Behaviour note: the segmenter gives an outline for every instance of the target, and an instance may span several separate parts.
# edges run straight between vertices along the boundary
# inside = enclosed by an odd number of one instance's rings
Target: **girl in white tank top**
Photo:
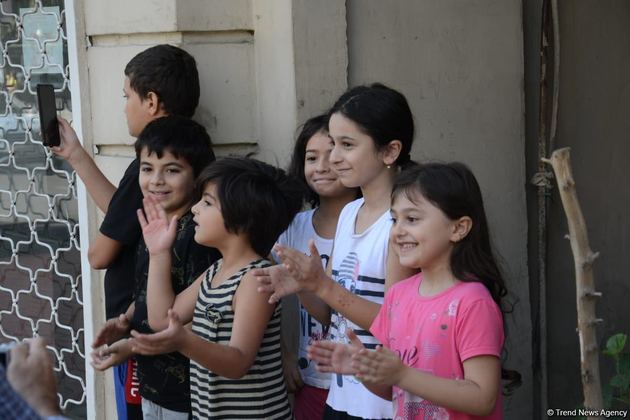
[[[299,292],[303,306],[310,312],[321,314],[318,302],[323,301],[332,309],[331,334],[335,340],[346,341],[346,328],[352,328],[367,347],[377,344],[368,331],[379,310],[385,291],[394,283],[412,274],[409,270],[401,267],[396,256],[390,251],[389,234],[391,223],[389,216],[390,197],[395,175],[400,167],[409,162],[414,129],[413,118],[405,97],[399,92],[380,84],[352,88],[341,96],[330,110],[329,133],[333,144],[329,162],[345,187],[360,187],[364,198],[351,202],[342,210],[336,232],[332,260],[332,273],[324,273],[316,247],[310,243],[310,257],[297,250],[279,246],[275,248],[277,255],[283,260],[283,265],[254,270],[254,275],[258,277],[260,291],[273,292],[271,299],[276,300],[288,294]],[[392,417],[392,404],[374,395],[352,377],[340,376],[332,380],[324,418],[332,419],[357,418],[380,419]]]

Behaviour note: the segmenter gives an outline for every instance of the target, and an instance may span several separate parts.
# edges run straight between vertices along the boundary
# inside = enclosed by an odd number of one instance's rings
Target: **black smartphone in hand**
[[[55,98],[54,87],[50,84],[38,84],[36,89],[37,93],[41,133],[44,145],[50,147],[60,145],[60,137]]]
[[[5,368],[8,364],[10,351],[18,344],[15,342],[8,342],[6,343],[1,343],[0,346],[0,364]]]

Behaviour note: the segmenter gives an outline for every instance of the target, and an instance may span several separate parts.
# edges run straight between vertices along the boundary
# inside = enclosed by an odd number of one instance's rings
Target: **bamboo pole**
[[[558,185],[561,199],[567,219],[569,231],[569,238],[574,259],[576,278],[576,290],[578,326],[577,330],[579,337],[581,360],[581,375],[583,388],[585,409],[601,410],[603,406],[599,368],[599,352],[596,334],[596,325],[603,320],[596,318],[596,304],[597,298],[601,297],[601,293],[596,292],[592,267],[594,261],[599,255],[590,249],[586,224],[578,200],[572,172],[570,157],[570,148],[562,148],[553,152],[550,159],[542,159],[543,162],[550,164],[553,168]]]

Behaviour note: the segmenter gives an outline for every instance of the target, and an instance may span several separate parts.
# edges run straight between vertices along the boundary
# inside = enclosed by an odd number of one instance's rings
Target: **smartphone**
[[[54,87],[50,84],[38,84],[36,89],[37,93],[41,133],[44,145],[50,147],[60,145],[60,140],[59,127],[58,123]]]
[[[4,366],[5,368],[8,363],[10,352],[17,344],[16,342],[8,342],[4,343],[0,343],[0,365]]]

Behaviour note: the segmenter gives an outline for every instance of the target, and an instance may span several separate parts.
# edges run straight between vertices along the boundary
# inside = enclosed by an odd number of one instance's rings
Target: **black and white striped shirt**
[[[230,379],[219,376],[191,360],[190,368],[191,398],[193,417],[199,419],[291,419],[292,415],[288,400],[282,369],[280,341],[280,305],[277,305],[265,331],[258,353],[252,366],[245,376],[239,379]],[[192,329],[195,334],[209,341],[227,346],[230,341],[234,317],[232,306],[234,295],[244,275],[252,269],[270,266],[269,261],[262,259],[250,263],[216,288],[211,288],[211,279],[220,268],[222,260],[218,261],[209,268],[201,285],[194,311]]]

